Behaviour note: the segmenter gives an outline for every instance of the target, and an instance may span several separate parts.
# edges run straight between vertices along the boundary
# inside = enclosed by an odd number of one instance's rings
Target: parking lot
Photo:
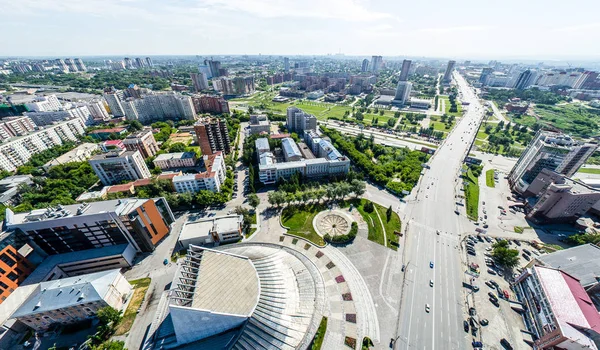
[[[525,325],[519,312],[521,307],[510,287],[510,283],[531,260],[542,253],[535,249],[526,241],[509,240],[509,248],[519,250],[519,266],[511,273],[506,273],[503,269],[496,265],[492,257],[492,244],[500,240],[486,235],[474,235],[465,237],[461,245],[472,283],[476,288],[465,287],[472,290],[467,294],[465,321],[465,332],[470,332],[472,340],[481,342],[485,349],[503,349],[508,348],[501,344],[503,338],[515,349],[525,349],[530,347],[525,341],[531,341],[531,337],[523,332]],[[469,316],[469,310],[473,315]],[[473,332],[474,327],[477,331]]]

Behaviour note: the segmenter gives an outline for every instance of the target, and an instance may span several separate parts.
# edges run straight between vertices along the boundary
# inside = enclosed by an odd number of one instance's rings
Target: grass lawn
[[[321,321],[317,331],[313,339],[311,346],[311,350],[317,350],[321,349],[321,348],[327,328],[327,323],[328,319],[324,316]]]
[[[131,300],[125,312],[121,321],[116,328],[115,335],[123,335],[127,333],[130,329],[137,315],[137,311],[140,306],[149,287],[151,280],[150,278],[144,278],[136,280],[128,282],[134,286],[133,296],[131,296]]]
[[[479,188],[478,182],[469,168],[466,176],[462,179],[465,183],[464,187],[466,199],[466,209],[468,218],[477,222],[478,218],[478,210]]]
[[[382,206],[374,203],[377,210],[378,211],[384,226],[386,232],[386,236],[388,240],[388,247],[394,250],[397,250],[399,243],[399,236],[394,234],[394,230],[395,231],[401,232],[401,220],[396,212],[392,212],[392,214],[388,222],[386,213],[388,208]]]
[[[486,185],[489,187],[494,188],[495,186],[494,176],[495,170],[493,169],[489,169],[491,170],[486,171]]]
[[[579,103],[573,103],[556,106],[538,104],[534,108],[535,113],[541,118],[539,122],[543,125],[559,129],[573,136],[586,137],[597,135],[599,131],[598,118],[600,115],[600,109],[589,108]]]
[[[578,171],[578,172],[592,174],[600,174],[600,169],[596,168],[580,168]]]
[[[321,246],[325,244],[325,243],[322,237],[315,232],[313,225],[313,219],[319,212],[326,209],[325,205],[317,204],[309,204],[311,205],[299,206],[290,206],[283,209],[281,220],[284,226],[288,227],[288,233],[305,238],[316,244]]]
[[[364,210],[364,205],[369,201],[365,199],[358,200],[352,200],[351,202],[354,206],[361,214],[368,225],[369,228],[368,233],[368,239],[372,241],[381,245],[385,246],[384,234],[383,229],[380,222],[376,212],[374,211],[369,213]]]
[[[452,125],[448,128],[445,126],[448,124],[445,124],[439,121],[430,121],[430,125],[433,125],[435,131],[441,131],[446,133],[450,131],[452,127]]]

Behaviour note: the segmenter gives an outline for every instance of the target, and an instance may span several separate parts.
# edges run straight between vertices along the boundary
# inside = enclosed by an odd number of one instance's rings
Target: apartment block
[[[450,83],[450,82],[452,78],[452,73],[455,67],[456,63],[456,61],[452,60],[451,59],[448,63],[446,70],[443,77],[443,82],[446,83]]]
[[[95,152],[99,150],[98,144],[92,143],[83,143],[70,151],[59,156],[49,161],[42,167],[47,171],[53,167],[59,165],[65,164],[73,162],[81,162],[85,161],[92,156]]]
[[[296,107],[287,107],[287,127],[290,132],[294,132],[303,133],[309,130],[316,130],[317,126],[317,121],[316,117],[307,113]]]
[[[70,109],[58,111],[36,112],[25,112],[24,115],[30,118],[35,124],[39,126],[43,126],[50,125],[56,122],[74,118],[80,118],[85,125],[91,125],[94,123],[94,119],[87,105],[82,106],[76,107]]]
[[[56,95],[52,94],[53,95],[42,96],[38,96],[31,102],[25,104],[26,108],[30,111],[35,112],[49,112],[58,111],[62,109],[63,107],[61,103],[58,99]]]
[[[199,113],[212,113],[217,114],[230,113],[229,105],[227,101],[223,97],[219,96],[202,95],[200,96],[193,96],[192,100],[195,110]]]
[[[543,169],[548,169],[569,177],[576,173],[577,171],[593,153],[598,147],[597,143],[578,142],[567,135],[560,133],[540,130],[524,151],[515,165],[509,174],[508,179],[511,189],[520,193],[525,193],[529,185]]]
[[[190,73],[190,77],[195,91],[198,92],[203,90],[207,90],[209,87],[207,77],[204,73],[200,72],[201,73]]]
[[[94,120],[100,122],[104,121],[108,121],[110,118],[110,116],[102,100],[92,100],[86,104]]]
[[[64,121],[37,131],[32,132],[25,136],[18,137],[11,140],[0,145],[0,169],[8,171],[14,171],[20,166],[28,162],[32,155],[69,141],[74,142],[78,141],[78,136],[85,134],[85,126],[79,117],[73,119]]]
[[[199,121],[194,125],[194,129],[197,136],[197,140],[203,155],[211,155],[218,151],[221,151],[227,154],[231,151],[231,146],[226,121],[218,118],[209,118]]]
[[[255,91],[255,81],[253,76],[249,76],[245,77],[225,78],[213,78],[212,82],[214,90],[221,92],[224,95],[240,95],[249,94]]]
[[[92,157],[89,162],[96,174],[104,185],[112,185],[121,183],[127,180],[135,180],[149,178],[151,177],[150,171],[146,165],[144,160],[139,151],[113,151]]]
[[[127,150],[132,151],[139,151],[144,158],[152,157],[156,155],[160,148],[154,137],[151,129],[146,129],[135,133],[128,136],[123,140],[123,144]]]
[[[131,97],[121,102],[125,116],[129,120],[138,120],[143,123],[159,120],[179,120],[184,119],[191,120],[195,119],[196,113],[191,97],[174,92],[164,93],[146,94],[139,98],[135,98]]]
[[[197,159],[195,152],[179,152],[177,153],[171,153],[161,154],[156,157],[153,162],[155,166],[161,169],[178,168],[187,167],[191,167],[195,166]]]
[[[124,117],[125,113],[121,101],[124,99],[123,92],[119,90],[110,89],[104,92],[103,96],[110,110],[110,113],[115,117]]]
[[[37,126],[29,117],[25,116],[16,116],[14,117],[9,117],[5,118],[0,121],[0,142],[14,137],[20,136],[24,136],[35,130]]]
[[[16,231],[17,236],[25,239],[38,250],[47,255],[53,255],[126,244],[130,244],[134,247],[136,252],[149,252],[154,250],[156,245],[170,233],[170,225],[175,221],[170,208],[164,198],[144,199],[130,199],[112,200],[61,206],[34,210],[24,213],[14,213],[7,208],[6,226],[7,230]]]
[[[75,57],[74,62],[76,66],[79,71],[86,71],[87,69],[85,65],[81,59],[80,58],[76,58]]]
[[[223,153],[219,151],[214,154],[202,156],[206,170],[205,172],[198,174],[184,174],[173,177],[172,182],[177,193],[195,193],[202,190],[206,190],[214,192],[219,192],[222,185],[226,178],[226,170]]]

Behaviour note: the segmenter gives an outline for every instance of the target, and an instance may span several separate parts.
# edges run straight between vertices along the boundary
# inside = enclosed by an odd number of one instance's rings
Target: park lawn
[[[388,209],[380,205],[374,203],[377,210],[378,211],[384,226],[386,232],[386,236],[388,240],[388,247],[394,250],[397,250],[399,245],[399,236],[393,233],[396,231],[401,233],[401,221],[397,213],[393,211],[390,219],[388,222],[386,213]]]
[[[325,112],[323,117],[325,117],[321,119],[326,119],[330,117],[339,118],[339,119],[343,118],[344,115],[346,111],[350,112],[351,114],[353,108],[346,106],[333,105],[330,109]]]
[[[387,121],[390,119],[392,119],[384,114],[383,116],[382,116],[378,114],[370,113],[371,114],[367,113],[363,114],[364,118],[363,122],[368,122],[372,124],[372,120],[375,118],[379,119],[378,120],[378,125],[382,126],[387,125]]]
[[[328,318],[324,316],[323,316],[316,333],[311,344],[310,350],[320,350],[326,333],[327,327]]]
[[[356,208],[360,213],[365,221],[368,225],[368,239],[374,242],[384,246],[386,246],[384,236],[383,229],[380,222],[376,212],[375,211],[369,213],[364,210],[364,205],[369,201],[365,199],[356,200],[350,201]]]
[[[133,280],[128,282],[133,285],[134,289],[130,302],[124,314],[122,319],[119,323],[115,331],[115,335],[122,335],[126,334],[130,330],[137,315],[137,310],[141,305],[143,301],[145,295],[149,287],[151,280],[150,278],[141,278],[143,279]]]
[[[287,233],[305,238],[314,243],[321,246],[325,244],[323,238],[314,230],[313,223],[314,217],[321,211],[326,209],[325,205],[317,204],[309,204],[311,205],[299,206],[289,206],[283,209],[281,217],[282,223],[284,226],[289,228]]]
[[[304,112],[315,115],[318,118],[322,116],[331,106],[326,105],[318,102],[306,101],[297,101],[295,106],[303,110]]]
[[[489,135],[486,133],[484,129],[482,129],[477,133],[476,138],[481,140],[485,140],[487,139]]]
[[[600,174],[600,169],[598,168],[580,168],[578,171],[578,172],[592,174]]]
[[[471,169],[469,169],[466,174],[463,178],[464,184],[464,188],[466,200],[466,209],[468,218],[474,221],[478,221],[478,212],[479,190],[479,186],[477,180],[472,173]]]
[[[430,125],[433,125],[435,131],[441,131],[446,133],[450,131],[451,130],[453,125],[452,125],[448,128],[446,128],[446,124],[439,121],[430,121]]]
[[[533,110],[540,118],[539,123],[545,126],[549,126],[560,130],[573,136],[586,137],[590,137],[598,134],[599,130],[599,126],[597,121],[600,116],[600,109],[594,109],[588,108],[581,104],[577,103],[552,106],[548,105],[536,105]]]
[[[490,170],[486,171],[486,185],[489,187],[494,188],[495,186],[494,176],[495,170],[493,169],[488,169]]]

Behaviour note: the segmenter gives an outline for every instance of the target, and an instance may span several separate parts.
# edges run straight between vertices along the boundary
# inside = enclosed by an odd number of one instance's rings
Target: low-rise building
[[[431,100],[427,99],[410,98],[410,106],[411,108],[428,109],[431,107]]]
[[[302,159],[302,155],[297,145],[293,139],[291,138],[286,138],[282,139],[282,147],[284,158],[286,162],[297,161],[301,160]]]
[[[53,167],[59,165],[65,164],[73,162],[80,162],[85,161],[92,156],[93,153],[99,150],[98,144],[90,143],[83,143],[72,150],[44,164],[43,168],[47,171]]]
[[[60,111],[63,107],[61,103],[55,94],[43,96],[36,96],[34,100],[24,104],[29,111],[36,112],[45,112]]]
[[[600,332],[600,315],[578,279],[563,271],[547,267],[535,266],[524,270],[514,283],[514,289],[519,300],[523,305],[524,319],[528,330],[534,334],[536,338],[534,345],[534,349],[597,349],[595,340]]]
[[[33,289],[25,302],[12,314],[12,318],[17,319],[36,331],[42,331],[47,329],[52,325],[66,325],[76,323],[96,316],[97,311],[108,305],[121,312],[132,291],[132,287],[118,269],[85,275],[39,283]],[[21,293],[18,289],[14,293]]]
[[[20,198],[19,194],[19,190],[21,185],[29,186],[33,185],[33,175],[16,175],[14,176],[10,176],[0,180],[0,203],[6,206],[10,206],[16,204]]]
[[[171,153],[161,154],[156,157],[153,162],[155,166],[161,169],[177,168],[188,167],[192,167],[196,165],[197,158],[195,152],[179,152],[177,153]]]
[[[139,151],[112,151],[110,152],[94,156],[88,161],[94,171],[104,185],[108,185],[119,184],[126,180],[134,180],[148,178],[152,177],[144,160]]]
[[[120,152],[124,150],[125,150],[125,145],[124,145],[122,140],[108,140],[98,144],[100,145],[100,149],[104,152],[114,152],[112,151]]]
[[[324,92],[321,90],[317,90],[315,91],[309,92],[307,95],[307,99],[314,100],[318,99],[324,96]]]
[[[173,185],[176,192],[181,193],[195,193],[202,190],[206,190],[214,192],[219,192],[226,177],[226,170],[223,153],[221,151],[214,154],[202,156],[206,170],[207,171],[197,174],[186,174],[175,176],[172,179]]]
[[[221,244],[236,242],[242,238],[242,232],[243,216],[239,215],[228,215],[224,216],[194,221],[185,223],[181,231],[178,242],[182,248],[187,247],[191,244],[195,245],[210,246],[217,246]]]
[[[250,134],[257,134],[264,133],[269,134],[270,130],[270,124],[266,115],[251,115],[250,118],[250,122],[249,126],[250,130]]]
[[[52,255],[123,244],[131,244],[137,252],[146,252],[153,251],[156,245],[170,233],[170,225],[175,221],[172,212],[165,199],[161,197],[153,199],[122,199],[61,206],[54,208],[38,209],[23,213],[15,213],[7,209],[5,222],[7,230],[16,230],[20,237],[31,241],[47,255]]]

